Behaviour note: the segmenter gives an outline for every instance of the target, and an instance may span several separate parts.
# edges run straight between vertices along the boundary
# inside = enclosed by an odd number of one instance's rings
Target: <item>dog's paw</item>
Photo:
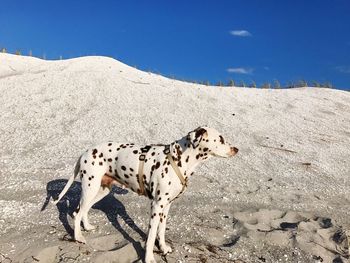
[[[157,263],[155,259],[153,254],[150,255],[146,253],[145,262],[146,263]]]
[[[171,247],[167,245],[163,245],[162,247],[161,245],[161,250],[163,255],[165,255],[172,252],[172,248]]]
[[[76,242],[84,244],[86,244],[86,239],[82,236],[77,237],[77,236],[74,238]]]
[[[155,259],[154,258],[152,259],[145,259],[145,263],[157,263]]]
[[[95,230],[97,227],[93,225],[89,224],[84,224],[84,230],[87,231]]]

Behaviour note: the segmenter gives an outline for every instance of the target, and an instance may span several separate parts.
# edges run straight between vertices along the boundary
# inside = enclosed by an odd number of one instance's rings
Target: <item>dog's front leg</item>
[[[160,220],[160,218],[163,218],[163,214],[162,211],[164,206],[163,202],[157,201],[152,201],[151,211],[151,215],[149,228],[147,241],[146,243],[146,247],[145,262],[148,263],[156,263],[155,259],[154,258],[153,250],[155,242],[157,232]]]
[[[165,238],[166,222],[168,215],[168,214],[170,207],[170,203],[166,205],[163,210],[163,215],[164,216],[160,217],[160,221],[158,229],[158,234],[157,232],[159,244],[160,248],[164,255],[165,255],[172,252],[172,250],[170,246],[166,245]]]

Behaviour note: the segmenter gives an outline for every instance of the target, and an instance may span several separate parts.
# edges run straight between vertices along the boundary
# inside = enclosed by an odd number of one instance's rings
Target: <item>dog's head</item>
[[[190,143],[194,149],[198,148],[205,149],[210,155],[224,157],[229,157],[233,156],[238,152],[237,148],[230,145],[219,132],[212,128],[206,127],[199,127],[193,131],[188,134],[188,136]]]

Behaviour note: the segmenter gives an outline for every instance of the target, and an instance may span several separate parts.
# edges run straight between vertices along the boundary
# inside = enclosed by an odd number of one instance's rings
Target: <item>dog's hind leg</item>
[[[146,247],[145,262],[148,263],[152,263],[156,262],[154,258],[153,250],[156,237],[157,234],[160,221],[163,221],[163,209],[167,204],[166,200],[162,200],[156,196],[157,201],[153,201],[152,203],[151,212],[151,216],[148,234],[148,237],[146,243]]]
[[[100,188],[96,196],[95,197],[89,204],[84,211],[84,213],[82,217],[84,228],[87,231],[95,229],[96,227],[90,224],[88,220],[88,213],[91,208],[94,204],[98,202],[102,199],[107,195],[108,195],[110,191],[109,188],[105,187],[100,187]]]
[[[88,181],[85,175],[82,181],[82,190],[80,204],[80,209],[78,213],[76,214],[74,222],[74,236],[75,240],[82,243],[86,243],[86,241],[81,232],[81,224],[82,218],[87,212],[91,207],[91,205],[90,205],[97,195],[101,186],[100,187],[100,183],[92,182],[89,179]],[[98,178],[95,179],[98,180]]]

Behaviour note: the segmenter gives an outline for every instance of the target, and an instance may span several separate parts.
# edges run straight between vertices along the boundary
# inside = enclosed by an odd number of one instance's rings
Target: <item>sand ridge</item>
[[[128,255],[131,261],[142,257],[142,249],[149,218],[149,202],[125,190],[117,189],[91,211],[91,221],[99,229],[85,234],[90,244],[84,246],[69,241],[72,230],[71,214],[79,200],[80,183],[76,182],[58,207],[50,205],[50,198],[58,194],[71,174],[76,160],[84,150],[98,143],[110,140],[134,142],[138,144],[157,143],[169,143],[200,125],[215,127],[241,150],[233,160],[213,159],[199,167],[189,183],[189,189],[170,209],[167,237],[175,252],[158,261],[181,262],[319,262],[331,259],[346,261],[347,245],[342,233],[350,228],[350,188],[348,160],[350,156],[350,92],[313,88],[282,90],[266,90],[239,88],[211,87],[181,82],[138,70],[113,59],[104,57],[85,57],[60,61],[45,61],[38,59],[0,53],[0,212],[0,259],[4,261],[27,261],[49,257],[55,262],[76,260],[81,262],[119,258],[113,262],[122,262],[118,255]],[[316,218],[324,218],[333,225],[325,229]],[[256,223],[245,219],[246,212],[252,215]],[[280,231],[282,222],[292,227]]]

